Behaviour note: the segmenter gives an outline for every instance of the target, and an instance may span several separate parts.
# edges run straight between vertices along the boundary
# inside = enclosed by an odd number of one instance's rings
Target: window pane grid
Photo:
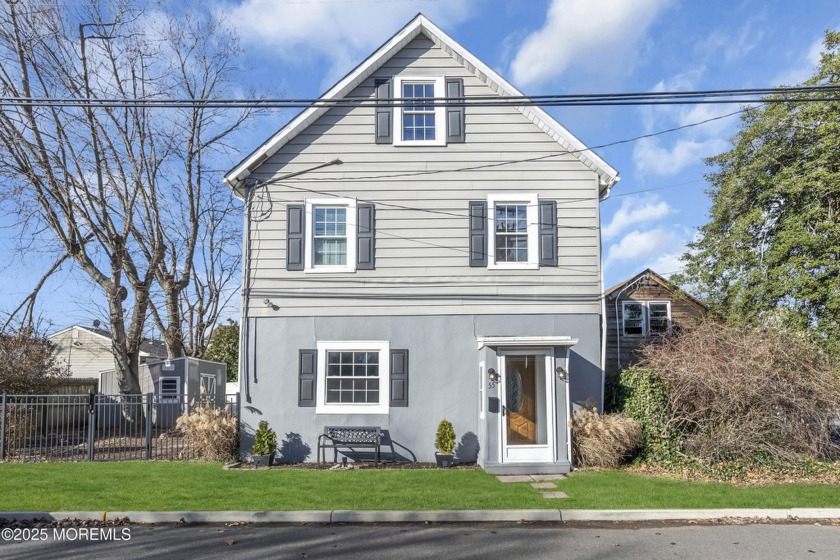
[[[643,307],[641,303],[634,303],[632,304],[624,304],[623,309],[624,333],[630,335],[639,335],[643,334],[643,326],[644,320]]]
[[[528,240],[527,205],[521,204],[497,204],[495,208],[495,256],[496,262],[528,262]]]
[[[362,351],[328,351],[327,356],[326,393],[326,403],[354,403],[379,404],[379,353]]]
[[[343,207],[314,207],[313,232],[314,242],[313,247],[314,265],[347,265],[347,223],[346,219],[347,209]]]
[[[434,83],[422,83],[408,82],[402,84],[402,96],[404,105],[402,110],[403,120],[402,124],[403,140],[435,140],[435,109],[433,101],[434,97]]]
[[[651,303],[649,306],[649,314],[650,332],[653,333],[659,334],[668,332],[668,303]]]

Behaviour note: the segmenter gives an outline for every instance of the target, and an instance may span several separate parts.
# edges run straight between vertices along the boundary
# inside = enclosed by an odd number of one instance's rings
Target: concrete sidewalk
[[[415,511],[367,510],[301,511],[190,511],[152,512],[138,511],[116,512],[91,511],[39,512],[0,512],[0,518],[19,520],[45,519],[51,521],[70,519],[101,521],[111,521],[126,518],[135,523],[226,523],[236,522],[259,523],[309,523],[322,524],[341,523],[480,522],[623,522],[706,520],[728,518],[774,520],[805,519],[840,519],[840,508],[791,508],[787,509],[755,509],[637,510],[586,510],[564,509],[516,510],[437,510]]]

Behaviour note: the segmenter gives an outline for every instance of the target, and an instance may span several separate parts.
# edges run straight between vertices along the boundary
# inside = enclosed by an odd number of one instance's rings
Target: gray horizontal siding
[[[264,187],[255,198],[251,216],[263,218],[251,224],[251,316],[358,315],[536,313],[599,313],[600,282],[598,220],[598,186],[596,174],[513,107],[468,107],[466,113],[466,142],[442,147],[393,146],[373,143],[373,106],[332,109],[260,166],[253,176],[268,180],[340,158],[343,163]],[[353,197],[376,204],[376,269],[348,274],[312,274],[285,271],[285,205],[327,194]],[[467,202],[484,199],[489,193],[533,193],[557,201],[559,266],[527,271],[502,271],[468,267]],[[464,67],[425,38],[417,38],[349,95],[373,97],[375,79],[401,73],[464,78],[466,96],[492,94],[491,90]],[[547,159],[465,170],[472,167],[542,157]],[[264,304],[267,298],[279,311]],[[442,173],[423,174],[431,169]]]

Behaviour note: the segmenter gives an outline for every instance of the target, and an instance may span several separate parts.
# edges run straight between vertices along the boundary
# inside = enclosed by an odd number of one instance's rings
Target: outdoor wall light
[[[488,369],[489,386],[490,390],[495,388],[500,379],[500,375],[496,372],[497,371],[493,368]]]
[[[567,371],[561,366],[557,366],[555,371],[556,373],[556,377],[561,380],[566,380],[567,376]]]

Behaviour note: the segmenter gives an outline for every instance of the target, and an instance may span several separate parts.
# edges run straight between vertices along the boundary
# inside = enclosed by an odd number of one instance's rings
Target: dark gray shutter
[[[463,78],[446,78],[445,83],[446,88],[445,95],[448,99],[446,109],[446,120],[447,126],[446,139],[448,143],[461,143],[465,142],[465,107],[463,103],[464,91]],[[453,98],[461,100],[453,102]]]
[[[375,89],[377,101],[375,109],[375,142],[378,144],[387,144],[392,143],[392,114],[393,110],[392,105],[392,88],[390,79],[375,79]]]
[[[556,201],[552,200],[539,200],[539,262],[540,266],[557,266],[558,262],[557,245],[558,245],[557,230],[557,208]]]
[[[316,403],[317,359],[317,350],[307,350],[299,350],[299,407],[314,407]]]
[[[409,366],[408,362],[409,356],[409,352],[406,348],[405,350],[391,350],[390,355],[390,407],[408,407],[408,376]]]
[[[487,201],[469,201],[469,266],[474,267],[486,267],[488,264],[487,247],[488,243],[487,232]]]
[[[357,203],[357,261],[356,265],[357,269],[366,270],[371,270],[375,268],[375,209],[373,203]]]
[[[301,204],[289,204],[287,207],[287,221],[286,270],[304,270],[304,259],[305,241],[304,237],[305,227],[305,206]]]

